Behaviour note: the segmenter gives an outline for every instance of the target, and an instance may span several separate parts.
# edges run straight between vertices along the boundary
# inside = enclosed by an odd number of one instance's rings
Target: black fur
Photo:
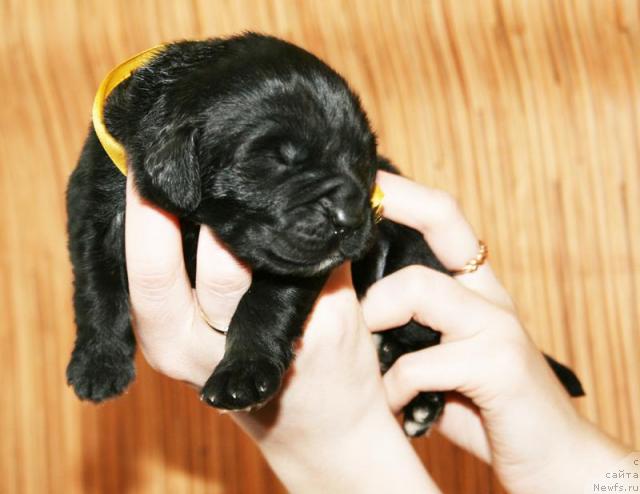
[[[114,90],[104,110],[108,129],[125,147],[137,188],[144,197],[181,218],[187,268],[194,283],[198,224],[208,225],[236,255],[253,269],[253,281],[231,321],[224,357],[202,390],[202,397],[217,408],[242,409],[262,404],[276,392],[293,357],[292,347],[330,270],[344,261],[352,258],[355,285],[360,296],[377,279],[410,264],[421,264],[445,271],[417,231],[386,221],[376,226],[369,202],[377,168],[394,171],[389,163],[376,155],[376,141],[358,99],[339,75],[310,53],[276,38],[249,33],[238,37],[172,44]],[[121,393],[134,377],[133,357],[135,346],[129,314],[124,245],[125,178],[109,160],[91,128],[68,189],[69,245],[75,278],[74,303],[78,335],[66,376],[80,398],[98,402]],[[401,354],[438,343],[439,333],[412,323],[385,333],[380,347],[381,367],[384,372]],[[440,413],[444,403],[443,393],[422,393],[405,410],[407,420],[421,423],[416,433],[424,432]],[[570,371],[563,367],[560,375],[578,382]]]

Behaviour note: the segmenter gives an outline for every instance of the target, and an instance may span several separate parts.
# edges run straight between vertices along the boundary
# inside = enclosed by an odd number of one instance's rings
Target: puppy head
[[[343,79],[322,62],[302,49],[273,38],[255,35],[246,35],[205,46],[200,43],[174,45],[168,54],[184,66],[162,92],[142,126],[151,135],[138,145],[140,159],[135,174],[143,194],[168,209],[211,227],[232,250],[255,269],[264,269],[281,274],[316,275],[348,259],[355,259],[365,253],[372,239],[374,217],[370,204],[376,169],[376,142],[360,104]]]

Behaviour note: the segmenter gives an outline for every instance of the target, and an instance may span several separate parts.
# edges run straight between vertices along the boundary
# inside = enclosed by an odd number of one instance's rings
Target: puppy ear
[[[161,129],[158,136],[154,141],[144,160],[144,170],[155,192],[167,201],[169,205],[185,212],[193,211],[199,205],[201,198],[201,185],[197,149],[197,131],[187,124],[180,126],[168,126]]]

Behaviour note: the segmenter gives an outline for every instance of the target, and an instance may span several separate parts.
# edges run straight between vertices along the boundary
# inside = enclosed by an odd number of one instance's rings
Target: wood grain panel
[[[579,402],[579,410],[611,434],[640,449],[640,4],[635,0],[459,0],[193,1],[1,0],[3,31],[0,37],[0,387],[0,493],[269,493],[283,490],[254,447],[228,419],[200,405],[193,391],[159,376],[139,360],[139,377],[127,396],[99,407],[79,403],[64,383],[64,371],[74,336],[70,271],[65,244],[64,189],[87,130],[93,93],[104,74],[121,59],[160,42],[257,30],[283,37],[316,53],[340,71],[360,94],[379,137],[382,150],[418,181],[453,192],[490,248],[493,264],[518,303],[522,318],[540,347],[578,369],[589,395]],[[423,460],[445,492],[502,492],[488,468],[435,435],[415,442]]]

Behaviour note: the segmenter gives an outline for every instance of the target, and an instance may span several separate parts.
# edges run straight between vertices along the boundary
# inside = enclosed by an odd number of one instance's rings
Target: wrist
[[[580,416],[580,434],[572,456],[574,468],[581,480],[581,488],[583,488],[590,480],[603,474],[610,468],[612,468],[633,451],[629,448],[624,446],[613,439],[585,418]]]
[[[584,418],[576,414],[575,418],[572,423],[550,433],[554,440],[553,445],[549,448],[542,465],[530,465],[527,469],[528,474],[523,471],[518,475],[511,474],[509,479],[503,479],[510,491],[523,493],[554,492],[582,492],[593,479],[614,466],[631,452],[609,437]]]
[[[309,493],[339,492],[393,492],[401,484],[404,492],[440,492],[426,472],[418,457],[390,412],[383,409],[369,413],[350,428],[337,427],[331,431],[321,431],[302,437],[290,437],[281,442],[265,436],[256,440],[266,460],[289,491]]]

